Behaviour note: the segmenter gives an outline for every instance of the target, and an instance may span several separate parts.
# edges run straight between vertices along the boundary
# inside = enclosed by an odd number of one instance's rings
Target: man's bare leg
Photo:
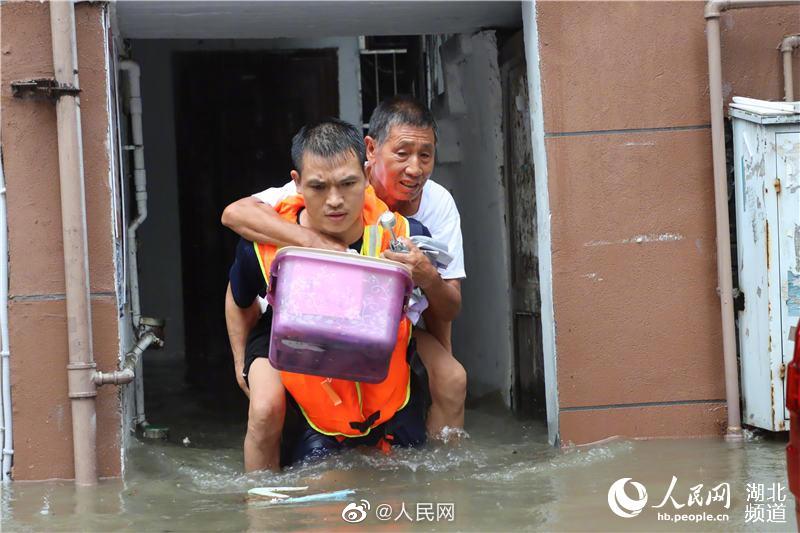
[[[440,438],[444,427],[463,428],[467,378],[465,369],[455,358],[432,334],[420,329],[415,329],[413,334],[417,344],[417,350],[427,371],[432,401],[427,420],[427,431],[430,438]]]
[[[247,431],[244,444],[244,454],[245,472],[268,469],[275,471],[280,470],[280,445],[285,413],[285,390],[278,371],[272,367],[267,358],[259,357],[251,364],[248,374],[250,397]]]

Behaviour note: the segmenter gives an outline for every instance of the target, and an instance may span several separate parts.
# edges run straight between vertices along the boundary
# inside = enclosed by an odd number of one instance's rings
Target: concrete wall
[[[549,236],[539,236],[552,252],[552,262],[541,261],[541,277],[552,281],[551,319],[555,325],[555,346],[545,344],[545,357],[555,358],[557,370],[558,420],[562,441],[584,443],[610,436],[674,436],[719,434],[725,427],[725,412],[720,313],[716,287],[715,230],[706,50],[702,2],[536,2],[535,9],[541,98],[531,103],[542,120],[538,173],[545,171],[547,188],[538,190],[537,206],[548,206],[552,225]],[[781,62],[776,47],[783,35],[798,31],[799,7],[742,10],[725,14],[722,19],[724,94],[779,100],[782,96]],[[795,53],[795,76],[800,73],[800,57]]]
[[[341,118],[357,125],[361,124],[360,63],[357,37],[345,38],[252,40],[137,40],[132,43],[132,56],[141,65],[145,153],[149,198],[148,217],[138,232],[139,252],[140,290],[143,314],[167,319],[168,342],[156,356],[160,359],[171,358],[182,361],[185,354],[182,277],[174,109],[174,90],[172,74],[172,56],[175,51],[296,49],[313,48],[337,48],[339,61],[339,105]]]
[[[440,130],[436,169],[432,178],[451,190],[461,215],[467,277],[462,284],[463,308],[453,330],[454,353],[467,370],[469,393],[477,397],[499,392],[506,404],[510,403],[513,358],[508,236],[506,226],[506,193],[503,183],[504,142],[502,124],[502,90],[499,77],[497,46],[494,32],[488,31],[470,35],[456,35],[441,46],[442,69],[444,73],[445,93],[433,106]]]
[[[13,475],[18,480],[74,477],[70,404],[67,394],[67,374],[68,352],[55,107],[52,102],[13,99],[10,84],[14,80],[53,77],[49,8],[46,3],[3,3],[0,8],[2,30],[0,107],[2,111],[2,141],[8,203],[10,270],[10,293],[9,314],[15,457]],[[105,370],[117,368],[119,353],[112,216],[111,172],[106,55],[104,6],[83,3],[76,6],[77,41],[81,88],[81,104],[94,353],[99,368]],[[97,396],[97,448],[100,476],[120,475],[120,421],[118,391],[114,386],[102,387]]]

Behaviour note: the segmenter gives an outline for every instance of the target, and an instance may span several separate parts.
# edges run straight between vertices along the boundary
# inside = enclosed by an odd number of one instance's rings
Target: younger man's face
[[[363,230],[361,218],[364,202],[364,195],[367,184],[362,164],[354,153],[349,153],[330,158],[325,158],[307,153],[303,157],[302,172],[292,171],[292,176],[297,186],[298,192],[303,195],[309,223],[311,228],[344,241],[349,240],[354,234],[356,240]]]

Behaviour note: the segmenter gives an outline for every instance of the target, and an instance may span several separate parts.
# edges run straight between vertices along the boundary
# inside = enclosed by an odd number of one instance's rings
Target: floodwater
[[[616,440],[592,446],[555,449],[547,444],[543,422],[519,421],[500,407],[485,407],[467,410],[467,439],[417,450],[398,450],[387,456],[375,451],[351,451],[314,463],[292,467],[281,473],[242,473],[243,418],[239,415],[202,412],[203,405],[186,401],[185,389],[161,398],[161,421],[170,422],[169,441],[133,440],[128,453],[125,480],[104,480],[94,489],[76,491],[71,482],[14,483],[2,493],[2,531],[255,531],[298,530],[553,531],[794,531],[794,503],[787,487],[783,441],[750,434],[745,442],[736,444],[717,439],[637,441]],[[308,493],[352,489],[357,492],[343,501],[296,504],[247,499],[246,492],[251,487],[309,485]],[[609,487],[620,478],[631,478],[646,490],[648,501],[638,516],[620,518],[609,508]],[[660,512],[696,520],[701,512],[704,521],[677,523],[658,519]],[[360,506],[349,515],[362,521],[348,524],[341,515],[349,503]],[[628,484],[624,494],[638,500],[636,486]],[[666,497],[673,477],[677,477],[670,498]],[[158,412],[158,401],[149,416]],[[689,504],[691,494],[699,496]]]

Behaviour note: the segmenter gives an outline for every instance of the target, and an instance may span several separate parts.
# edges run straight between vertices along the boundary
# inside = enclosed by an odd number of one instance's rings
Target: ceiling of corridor
[[[471,1],[312,1],[296,0],[251,2],[229,1],[124,1],[111,3],[115,7],[120,33],[127,38],[171,38],[182,39],[303,37],[308,38],[331,36],[423,34],[468,32],[487,27],[521,27],[521,2]]]

